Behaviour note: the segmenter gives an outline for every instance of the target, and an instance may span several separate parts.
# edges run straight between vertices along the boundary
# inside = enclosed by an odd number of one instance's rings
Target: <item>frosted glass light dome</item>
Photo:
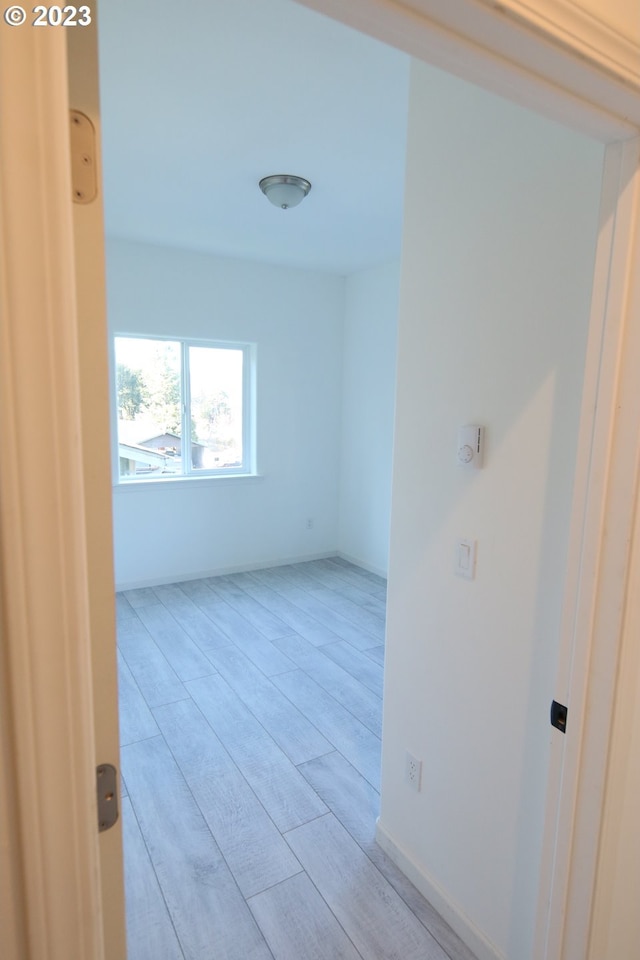
[[[282,209],[287,209],[298,205],[310,191],[311,183],[304,178],[292,175],[272,175],[259,180],[259,187],[271,203]]]

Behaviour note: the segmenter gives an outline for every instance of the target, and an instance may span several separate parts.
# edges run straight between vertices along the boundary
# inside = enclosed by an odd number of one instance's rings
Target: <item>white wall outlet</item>
[[[413,790],[420,793],[421,787],[422,761],[417,758],[407,751],[405,762],[405,780]]]
[[[313,529],[314,525],[314,521],[313,518],[307,518],[306,521],[306,529],[309,530]]]

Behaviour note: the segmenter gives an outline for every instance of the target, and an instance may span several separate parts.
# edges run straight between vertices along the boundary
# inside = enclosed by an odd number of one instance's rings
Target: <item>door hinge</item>
[[[561,704],[554,700],[553,700],[551,705],[550,716],[551,725],[555,727],[565,734],[566,731],[568,710],[566,706]]]
[[[90,119],[84,114],[76,110],[70,110],[70,119],[71,175],[72,181],[72,198],[74,203],[85,204],[92,202],[97,195],[96,154],[96,142],[95,129]]]
[[[115,824],[118,818],[117,775],[117,769],[112,764],[101,764],[96,769],[97,798],[98,814],[98,828],[99,832],[107,830]]]

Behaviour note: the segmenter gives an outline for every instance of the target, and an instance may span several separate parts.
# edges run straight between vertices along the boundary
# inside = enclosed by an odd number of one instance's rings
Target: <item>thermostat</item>
[[[457,461],[459,465],[476,468],[481,468],[483,459],[484,433],[484,427],[477,425],[466,425],[459,428],[458,434],[457,457]]]

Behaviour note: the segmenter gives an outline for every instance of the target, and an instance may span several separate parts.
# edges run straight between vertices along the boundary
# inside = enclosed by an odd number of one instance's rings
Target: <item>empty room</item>
[[[557,661],[604,149],[598,143],[287,0],[257,3],[192,4],[187,17],[159,3],[104,4],[99,13],[108,321],[110,334],[114,553],[118,609],[125,876],[130,958],[398,958],[466,960],[532,956],[542,853],[549,732],[541,723]],[[466,429],[476,429],[475,456],[465,463]]]
[[[503,0],[319,0],[242,4],[242,49],[220,35],[228,4],[113,3],[6,9],[0,25],[0,156],[2,463],[0,518],[2,634],[0,772],[0,907],[4,955],[12,960],[146,957],[475,957],[479,960],[599,960],[638,953],[638,610],[638,477],[640,24],[628,0]],[[360,263],[349,217],[364,218],[367,250],[393,229],[379,214],[395,192],[386,150],[360,130],[334,172],[294,149],[306,120],[329,142],[334,119],[343,145],[369,111],[383,119],[395,81],[358,34],[331,33],[328,73],[313,72],[335,21],[393,47],[385,62],[407,55],[401,245]],[[242,98],[259,105],[240,150],[236,120]],[[284,17],[319,12],[310,46]],[[99,104],[98,23],[103,9],[104,125]],[[267,103],[281,116],[273,153],[255,155],[276,123]],[[118,730],[116,594],[118,598],[122,750]],[[266,235],[268,252],[241,248],[236,238]],[[340,226],[331,243],[320,227],[323,210]],[[353,202],[370,172],[376,179],[366,205]],[[125,926],[123,824],[125,829],[129,950]],[[303,263],[318,236],[326,259]],[[323,112],[314,96],[322,86],[333,100]],[[395,390],[384,373],[395,353]]]
[[[380,953],[406,938],[426,955],[441,956],[439,945],[423,923],[436,915],[374,841],[378,801],[398,303],[409,73],[409,57],[289,2],[202,5],[172,25],[170,8],[115,4],[101,11],[100,34],[108,314],[113,354],[114,538],[118,615],[125,872],[130,958],[225,956],[358,956],[343,890],[335,904],[295,848],[296,830],[337,829],[362,880],[352,885],[356,899],[394,897],[388,919],[382,913],[367,949]],[[288,210],[263,193],[257,182],[273,173],[303,176],[312,187]]]

